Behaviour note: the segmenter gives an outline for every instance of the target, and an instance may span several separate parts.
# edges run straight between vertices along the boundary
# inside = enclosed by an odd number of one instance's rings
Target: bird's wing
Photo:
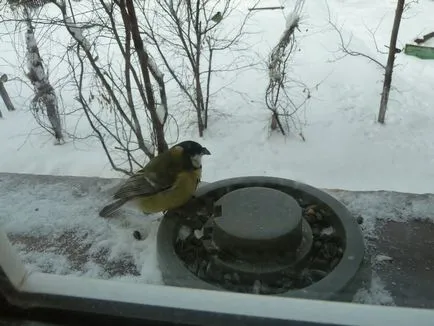
[[[153,158],[145,167],[138,171],[125,182],[117,191],[113,196],[115,199],[130,198],[141,196],[150,196],[170,188],[175,182],[177,175],[180,171],[181,167],[177,162],[169,151],[167,151]]]

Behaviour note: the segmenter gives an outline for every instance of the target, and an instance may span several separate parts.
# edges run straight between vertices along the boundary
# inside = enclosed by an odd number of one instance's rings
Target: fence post
[[[6,74],[2,74],[0,78],[0,95],[2,98],[9,112],[10,111],[14,111],[15,109],[6,90],[4,86],[4,83],[7,82],[8,78]],[[2,117],[1,111],[0,113],[0,117]]]

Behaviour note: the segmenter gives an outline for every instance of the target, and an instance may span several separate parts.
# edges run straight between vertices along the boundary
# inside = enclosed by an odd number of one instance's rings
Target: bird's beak
[[[202,151],[201,154],[204,155],[211,155],[210,151],[206,148],[204,147],[202,147]]]

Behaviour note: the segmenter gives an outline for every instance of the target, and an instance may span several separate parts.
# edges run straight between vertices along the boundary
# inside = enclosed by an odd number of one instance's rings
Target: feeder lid
[[[215,205],[221,207],[221,216],[214,218],[215,227],[213,237],[214,242],[222,249],[237,250],[270,250],[277,249],[296,250],[300,243],[302,236],[302,210],[294,198],[281,191],[269,188],[261,187],[246,187],[229,192],[217,201]]]

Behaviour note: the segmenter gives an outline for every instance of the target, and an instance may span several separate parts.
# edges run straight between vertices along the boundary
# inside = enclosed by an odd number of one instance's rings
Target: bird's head
[[[194,168],[200,168],[201,166],[201,160],[203,155],[211,155],[210,151],[205,147],[194,141],[184,141],[174,146],[183,150],[182,151],[183,155],[187,155],[189,157],[192,164]]]

